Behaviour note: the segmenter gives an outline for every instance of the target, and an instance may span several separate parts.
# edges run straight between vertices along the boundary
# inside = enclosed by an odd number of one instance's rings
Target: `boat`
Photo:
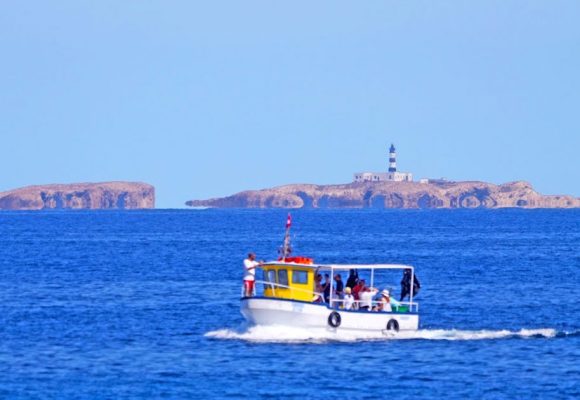
[[[419,326],[419,304],[414,301],[414,284],[410,285],[409,301],[405,302],[392,300],[386,312],[381,310],[381,301],[373,299],[368,309],[362,309],[363,300],[356,300],[351,308],[345,301],[342,295],[335,293],[334,282],[337,275],[343,276],[356,271],[357,276],[370,280],[370,289],[377,284],[384,284],[387,278],[393,276],[400,277],[399,273],[407,271],[411,278],[410,282],[415,282],[414,266],[398,264],[316,264],[311,257],[288,257],[289,246],[289,221],[281,258],[277,260],[263,263],[256,268],[256,276],[262,278],[256,279],[252,294],[242,290],[241,305],[241,313],[251,325],[278,325],[305,328],[324,328],[337,331],[342,330],[380,331],[384,333],[417,330]],[[330,292],[325,295],[316,283],[324,273],[330,281]]]

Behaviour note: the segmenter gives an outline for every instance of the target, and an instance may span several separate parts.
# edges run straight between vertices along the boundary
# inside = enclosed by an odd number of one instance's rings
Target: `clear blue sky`
[[[397,145],[399,168],[421,177],[445,177],[458,180],[482,180],[497,183],[528,179],[541,193],[580,195],[580,1],[305,1],[279,2],[105,1],[25,1],[4,3],[0,16],[0,191],[31,184],[118,180],[141,180],[156,185],[158,207],[181,207],[187,199],[221,196],[239,191],[295,183],[339,183],[351,181],[353,171],[386,169],[388,144]]]

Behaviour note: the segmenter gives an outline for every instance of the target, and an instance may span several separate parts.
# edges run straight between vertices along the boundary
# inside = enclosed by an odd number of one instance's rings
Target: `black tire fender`
[[[330,313],[328,317],[328,325],[334,328],[336,328],[340,326],[341,324],[341,316],[338,312],[334,311]]]
[[[398,332],[399,330],[399,325],[398,321],[394,319],[390,319],[387,324],[386,326],[386,330],[389,331],[393,331]]]

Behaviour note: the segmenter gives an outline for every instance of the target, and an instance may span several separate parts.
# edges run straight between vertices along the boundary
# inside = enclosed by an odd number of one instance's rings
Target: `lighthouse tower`
[[[391,173],[395,173],[397,169],[396,168],[396,151],[394,145],[395,144],[391,144],[389,151],[389,165],[388,172]]]
[[[396,150],[394,144],[391,144],[389,151],[389,159],[388,172],[359,172],[354,174],[354,182],[404,182],[402,181],[413,182],[413,177],[412,173],[404,172],[398,172],[396,164]]]

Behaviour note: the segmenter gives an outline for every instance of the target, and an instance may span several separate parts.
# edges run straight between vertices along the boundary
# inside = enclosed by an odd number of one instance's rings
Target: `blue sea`
[[[411,399],[424,398],[469,399],[571,399],[580,397],[580,210],[293,210],[292,243],[295,254],[310,256],[320,263],[406,263],[414,265],[422,286],[419,296],[421,316],[419,332],[394,335],[348,334],[275,327],[246,326],[239,310],[242,261],[249,250],[257,253],[259,259],[274,259],[283,239],[287,210],[219,210],[189,210],[38,212],[0,212],[0,398],[78,399],[163,398]]]

